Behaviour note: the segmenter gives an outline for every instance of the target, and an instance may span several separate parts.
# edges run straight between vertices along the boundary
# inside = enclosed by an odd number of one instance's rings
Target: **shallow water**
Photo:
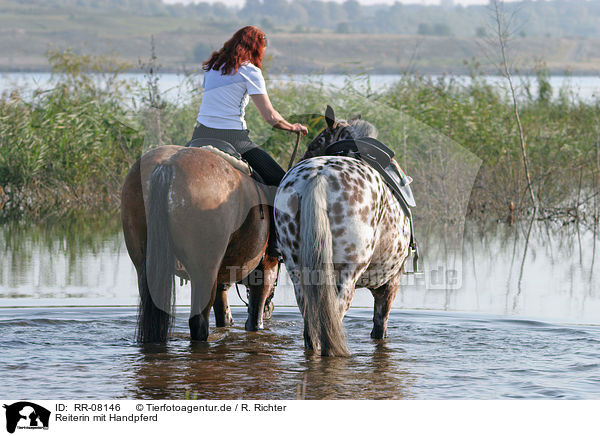
[[[287,276],[282,274],[276,291],[274,316],[263,332],[244,332],[245,307],[233,307],[236,327],[219,329],[212,327],[209,344],[190,343],[187,323],[190,285],[178,286],[179,308],[173,338],[165,347],[142,347],[134,342],[137,293],[135,273],[124,246],[118,223],[110,220],[98,226],[63,223],[57,227],[2,226],[0,234],[0,371],[10,382],[0,387],[0,398],[12,399],[141,398],[182,399],[189,395],[207,399],[380,398],[441,399],[549,398],[600,399],[600,297],[597,229],[558,224],[467,226],[459,238],[420,231],[425,279],[417,284],[407,275],[395,301],[389,323],[389,339],[378,342],[370,339],[373,299],[367,290],[358,290],[353,305],[344,322],[352,354],[350,358],[322,358],[303,351],[302,321]],[[242,304],[234,290],[229,290],[230,303]]]
[[[387,341],[370,340],[371,310],[352,309],[345,321],[352,358],[322,358],[303,351],[301,318],[296,308],[278,309],[263,331],[251,334],[243,330],[244,309],[234,309],[235,327],[212,329],[208,343],[190,343],[185,318],[178,318],[173,337],[166,346],[140,346],[133,341],[136,314],[133,308],[43,308],[3,309],[0,313],[0,371],[6,381],[0,391],[1,398],[72,399],[143,398],[148,399],[185,399],[187,394],[202,399],[456,399],[540,398],[551,399],[600,399],[600,326],[556,324],[506,317],[424,311],[392,311]]]
[[[440,237],[422,230],[420,242],[424,275],[417,282],[413,276],[405,276],[393,308],[472,312],[546,320],[553,322],[600,324],[600,262],[596,262],[600,241],[596,229],[536,223],[528,239],[526,224],[510,227],[501,223],[480,229],[475,225],[466,226],[460,238]],[[104,225],[103,231],[73,227],[67,229],[5,226],[0,228],[0,247],[4,247],[0,260],[0,307],[96,305],[136,305],[138,296],[136,274],[126,250],[118,222]],[[289,278],[284,271],[280,276],[274,300],[277,307],[297,306]],[[368,290],[358,289],[353,304],[354,308],[371,308],[374,300]],[[190,304],[190,284],[177,284],[177,300],[179,304]],[[229,301],[234,305],[244,305],[232,288],[229,292]]]

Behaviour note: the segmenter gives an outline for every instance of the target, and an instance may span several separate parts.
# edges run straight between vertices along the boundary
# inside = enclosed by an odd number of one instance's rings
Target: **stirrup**
[[[406,208],[409,210],[407,215],[409,219],[411,236],[410,235],[409,252],[408,258],[412,256],[412,272],[405,269],[404,274],[409,275],[421,275],[424,273],[420,270],[418,261],[420,256],[418,246],[415,237],[413,218],[410,209]]]
[[[420,269],[418,259],[419,261],[419,250],[416,241],[411,241],[409,248],[409,253],[408,257],[412,257],[412,270],[405,270],[403,274],[410,275],[421,275],[424,273]],[[408,258],[407,260],[408,263]]]

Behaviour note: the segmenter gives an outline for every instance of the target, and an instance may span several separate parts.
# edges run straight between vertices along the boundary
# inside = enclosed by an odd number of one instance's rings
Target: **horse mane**
[[[378,131],[376,127],[372,124],[367,121],[366,121],[359,118],[355,119],[348,120],[349,128],[353,138],[371,137],[376,139],[378,135]]]

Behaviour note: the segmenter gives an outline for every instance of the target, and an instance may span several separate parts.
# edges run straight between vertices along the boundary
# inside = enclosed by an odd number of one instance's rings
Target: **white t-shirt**
[[[245,120],[245,108],[249,100],[249,95],[267,94],[265,82],[261,69],[250,63],[243,63],[235,74],[222,75],[221,71],[211,70],[205,72],[203,85],[204,93],[197,121],[210,128],[243,130],[247,128]]]

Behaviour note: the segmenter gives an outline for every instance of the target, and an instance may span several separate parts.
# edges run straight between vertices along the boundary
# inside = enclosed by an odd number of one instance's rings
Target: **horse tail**
[[[175,298],[175,286],[174,277],[176,262],[169,225],[168,200],[174,174],[174,166],[167,164],[159,164],[153,170],[150,183],[149,201],[147,223],[147,252],[140,279],[140,305],[139,303],[137,338],[141,343],[158,342],[165,342],[168,336],[174,316]]]
[[[301,273],[300,284],[304,300],[303,315],[307,331],[309,335],[312,348],[316,350],[320,341],[321,355],[338,356],[348,356],[349,352],[346,343],[346,339],[343,327],[341,310],[333,267],[333,245],[329,218],[327,212],[327,178],[320,174],[308,182],[307,187],[302,197],[300,208],[300,267]]]

